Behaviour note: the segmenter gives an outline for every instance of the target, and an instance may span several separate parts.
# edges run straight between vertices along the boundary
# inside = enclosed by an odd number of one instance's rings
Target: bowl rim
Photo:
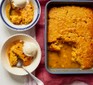
[[[38,0],[35,0],[36,4],[37,4],[38,12],[37,16],[35,20],[32,24],[30,24],[26,27],[20,28],[12,26],[9,24],[7,22],[3,17],[2,8],[5,1],[6,0],[2,0],[0,7],[0,12],[1,18],[4,24],[10,29],[16,31],[25,31],[33,28],[39,20],[41,13],[41,8],[40,4]],[[12,22],[11,21],[11,23],[12,23]]]
[[[4,45],[8,42],[7,41],[14,37],[19,36],[25,36],[30,38],[36,42],[38,46],[39,53],[39,57],[41,58],[38,58],[39,62],[38,60],[37,65],[35,65],[35,66],[32,70],[32,71],[27,70],[30,72],[31,72],[35,71],[40,63],[42,55],[41,57],[41,50],[39,43],[31,36],[27,34],[21,33],[18,34],[15,34],[8,37],[4,42],[1,48],[0,52],[1,58],[0,56],[2,66],[6,71],[14,75],[20,76],[24,76],[28,74],[27,72],[26,74],[26,72],[22,74],[14,73],[7,69],[5,65],[3,64],[2,57],[2,53]]]

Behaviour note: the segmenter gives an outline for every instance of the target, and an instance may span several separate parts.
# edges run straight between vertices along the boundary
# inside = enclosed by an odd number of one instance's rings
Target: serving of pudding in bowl
[[[25,6],[21,8],[15,7],[11,5],[10,4],[9,0],[2,0],[1,5],[1,11],[0,9],[1,13],[1,18],[3,22],[7,27],[9,29],[16,31],[25,31],[30,29],[34,27],[38,21],[40,17],[41,11],[41,9],[40,4],[38,0],[27,0],[26,5]],[[19,4],[17,1],[16,4]],[[21,3],[20,0],[19,2]]]
[[[8,58],[9,58],[10,65],[13,67],[17,65],[19,59],[21,59],[23,63],[23,66],[27,66],[30,65],[33,60],[35,57],[37,52],[37,48],[35,44],[30,42],[26,42],[22,40],[17,40],[17,41],[12,42],[11,46],[9,46],[8,50],[7,50],[7,53],[8,53]],[[29,44],[31,44],[29,45]],[[28,47],[29,46],[29,47]]]
[[[16,8],[16,7],[11,9],[11,5],[8,3],[6,6],[6,14],[9,20],[14,24],[19,25],[24,24],[25,25],[30,23],[30,21],[31,23],[34,17],[34,7],[32,3],[25,4],[27,5],[23,8]]]
[[[22,69],[17,67],[17,64],[19,60],[21,60],[23,64],[24,68],[26,68],[29,72],[33,72],[38,66],[40,62],[41,58],[41,50],[39,45],[36,40],[31,37],[31,36],[24,34],[17,34],[10,36],[5,42],[2,47],[1,52],[1,60],[2,64],[7,71],[15,75],[26,75],[27,73]]]

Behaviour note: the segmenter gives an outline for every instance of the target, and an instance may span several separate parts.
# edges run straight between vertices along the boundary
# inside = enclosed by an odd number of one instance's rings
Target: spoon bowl
[[[23,63],[22,60],[19,59],[17,64],[16,67],[21,68],[26,72],[27,72],[30,77],[38,84],[36,85],[44,85],[44,83],[40,80],[27,70],[23,67]]]

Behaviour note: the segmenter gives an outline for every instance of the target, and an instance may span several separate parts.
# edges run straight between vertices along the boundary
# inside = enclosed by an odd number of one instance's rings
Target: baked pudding
[[[86,7],[72,6],[64,6],[62,7],[54,7],[49,10],[48,19],[48,63],[49,67],[54,68],[78,68],[85,69],[92,68],[93,66],[93,9],[91,8]]]

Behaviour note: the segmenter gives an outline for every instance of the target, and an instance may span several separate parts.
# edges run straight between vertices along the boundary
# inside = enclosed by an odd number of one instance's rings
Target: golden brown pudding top
[[[81,68],[84,69],[88,68],[92,68],[93,64],[93,9],[91,8],[75,6],[66,6],[62,7],[54,7],[49,10],[48,19],[48,54],[49,66],[53,68],[53,67],[58,68],[70,68],[74,67],[77,68],[79,64],[80,69]],[[65,57],[64,59],[64,56],[63,50],[64,50],[67,45],[68,47],[64,52],[68,52],[66,51],[70,48],[71,49],[65,56],[67,56],[67,58]],[[54,58],[54,62],[52,59],[52,64],[51,62],[51,58]],[[73,66],[72,63],[75,63],[78,64]],[[71,65],[65,64],[65,62],[67,62]],[[55,61],[59,63],[58,66],[55,62]],[[52,57],[52,55],[51,52],[54,53]],[[54,64],[55,63],[56,66],[53,66]],[[69,59],[69,61],[67,60],[65,59]],[[57,60],[55,59],[60,58]],[[70,54],[68,53],[70,52]],[[69,58],[70,56],[70,60]],[[69,62],[73,62],[71,63]]]

